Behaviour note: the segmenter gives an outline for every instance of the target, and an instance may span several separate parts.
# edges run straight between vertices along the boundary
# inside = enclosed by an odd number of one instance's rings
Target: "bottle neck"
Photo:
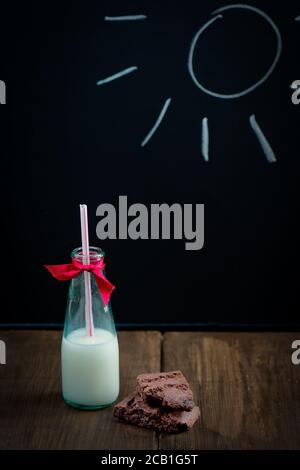
[[[98,262],[103,258],[105,254],[104,251],[97,247],[90,246],[89,251],[89,264],[93,264]],[[85,258],[83,254],[82,247],[77,247],[79,248],[74,249],[71,254],[71,258],[81,263],[82,265],[85,261],[86,262]]]

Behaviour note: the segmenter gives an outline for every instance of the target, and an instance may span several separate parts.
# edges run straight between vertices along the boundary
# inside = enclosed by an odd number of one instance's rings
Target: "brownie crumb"
[[[175,410],[184,410],[189,411],[193,409],[195,405],[193,398],[193,394],[186,379],[182,373],[183,372],[177,370],[169,372],[156,373],[140,374],[137,378],[137,390],[144,399],[153,401],[165,408],[169,408]]]

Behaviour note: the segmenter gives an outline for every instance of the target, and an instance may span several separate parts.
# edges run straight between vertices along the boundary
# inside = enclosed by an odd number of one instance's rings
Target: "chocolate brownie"
[[[200,415],[200,409],[195,405],[191,411],[174,411],[163,409],[158,406],[151,406],[137,393],[124,398],[121,402],[114,406],[114,415],[116,420],[136,425],[141,427],[150,428],[169,433],[185,431],[191,428],[198,419]]]
[[[193,399],[193,394],[186,379],[180,370],[175,371],[158,373],[150,373],[140,374],[137,378],[137,390],[140,395],[151,404],[160,406],[174,410],[184,410],[189,411],[193,409],[195,405]]]

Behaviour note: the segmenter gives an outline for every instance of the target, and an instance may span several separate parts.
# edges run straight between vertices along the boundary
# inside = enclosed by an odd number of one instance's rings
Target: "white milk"
[[[64,399],[74,404],[93,407],[109,405],[117,399],[119,392],[119,353],[117,336],[115,336],[106,330],[94,328],[95,333],[94,338],[87,336],[85,329],[77,329],[70,333],[67,338],[63,337],[61,354],[62,362],[62,390]]]

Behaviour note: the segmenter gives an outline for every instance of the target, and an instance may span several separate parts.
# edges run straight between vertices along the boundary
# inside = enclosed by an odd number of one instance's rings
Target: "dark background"
[[[299,2],[287,1],[283,3],[268,1],[249,2],[268,13],[280,29],[283,41],[283,52],[278,65],[269,80],[254,92],[236,100],[220,100],[204,94],[196,87],[187,71],[187,58],[192,38],[214,9],[230,3],[222,1],[110,1],[74,2],[9,2],[1,7],[0,77],[7,85],[7,104],[0,107],[2,204],[2,270],[8,285],[2,284],[2,303],[0,323],[63,323],[68,284],[55,281],[42,265],[68,262],[70,251],[80,243],[79,203],[87,203],[89,210],[91,244],[100,245],[107,253],[107,276],[117,287],[111,301],[118,324],[192,324],[196,326],[222,328],[259,326],[292,328],[299,324],[298,224],[299,210],[299,106],[292,105],[290,83],[300,77],[299,53],[300,23],[293,20],[300,12]],[[236,92],[249,86],[263,75],[274,57],[276,43],[274,33],[263,19],[251,12],[229,11],[209,29],[199,42],[195,58],[195,70],[206,86],[224,93]],[[99,241],[96,237],[96,207],[104,201],[117,205],[119,195],[127,195],[130,203],[205,203],[205,247],[199,251],[185,251],[184,241],[118,240]],[[277,155],[277,163],[269,165],[249,125],[249,117],[253,112]],[[173,99],[159,130],[144,148],[140,146],[168,97]],[[206,164],[201,155],[201,119],[208,116],[210,135],[210,161]],[[96,81],[133,65],[139,66],[136,72],[97,88]],[[132,22],[104,22],[104,15],[147,14],[148,20]]]

